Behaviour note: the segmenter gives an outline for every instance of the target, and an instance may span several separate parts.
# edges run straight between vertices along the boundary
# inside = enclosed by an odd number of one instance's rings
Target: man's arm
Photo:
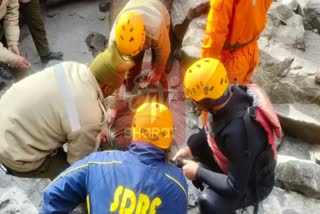
[[[7,12],[5,16],[3,22],[4,30],[6,41],[9,47],[13,45],[18,45],[19,37],[19,4],[18,0],[9,0],[9,3],[7,7]]]
[[[232,15],[234,1],[232,0],[224,1],[226,0],[211,0],[210,5],[210,10],[208,16],[208,23],[207,23],[204,37],[202,47],[202,58],[211,57],[215,58],[219,58],[221,52],[229,32],[228,26],[230,22]]]
[[[152,40],[152,49],[154,50],[155,54],[154,58],[152,60],[153,66],[152,64],[152,69],[154,69],[154,72],[158,74],[161,74],[166,71],[165,70],[167,62],[170,52],[171,48],[170,47],[170,43],[169,34],[167,29],[166,26],[163,25],[160,33],[158,41]]]
[[[77,162],[63,172],[48,186],[44,192],[42,204],[40,210],[39,214],[60,213],[69,213],[77,206],[81,203],[85,201],[87,193],[86,186],[86,180],[88,168],[88,159],[84,159]]]
[[[18,56],[13,53],[3,46],[3,45],[0,41],[0,62],[6,64],[13,66],[16,65],[17,59],[18,61]]]

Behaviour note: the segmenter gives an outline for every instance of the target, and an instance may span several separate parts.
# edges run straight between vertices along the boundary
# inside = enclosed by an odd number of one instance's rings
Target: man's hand
[[[110,128],[113,124],[117,113],[117,109],[110,109],[110,107],[107,111],[107,123]]]
[[[13,53],[20,56],[20,52],[18,46],[16,45],[12,45],[8,47],[8,51],[9,50]]]
[[[184,160],[184,166],[182,168],[184,174],[189,180],[193,181],[197,179],[196,175],[199,165],[199,164],[193,161],[189,160]]]
[[[96,145],[99,145],[108,143],[109,140],[107,135],[102,129],[98,134],[96,138]]]
[[[187,146],[181,149],[176,153],[172,159],[175,160],[178,158],[186,159],[190,159],[192,158],[192,154],[190,148]]]
[[[21,69],[25,69],[23,70],[28,69],[31,67],[31,63],[23,57],[22,56],[18,56],[18,58],[15,65],[13,66],[18,68]]]
[[[154,70],[156,69],[152,69],[150,73],[149,72],[148,77],[149,85],[151,86],[155,86],[159,81],[161,77],[161,73],[158,73]]]

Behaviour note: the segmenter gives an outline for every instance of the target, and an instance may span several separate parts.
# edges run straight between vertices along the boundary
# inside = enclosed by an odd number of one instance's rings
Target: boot
[[[50,51],[47,56],[42,56],[40,57],[41,61],[43,64],[47,64],[49,61],[54,60],[63,60],[63,53],[59,51],[60,52],[52,52]]]

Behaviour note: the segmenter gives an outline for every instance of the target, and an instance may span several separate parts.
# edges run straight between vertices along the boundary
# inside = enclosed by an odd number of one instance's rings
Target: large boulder
[[[320,143],[316,133],[319,128],[320,115],[315,113],[320,111],[320,85],[314,82],[314,76],[319,70],[318,64],[320,53],[320,36],[310,31],[305,32],[306,51],[302,51],[291,46],[279,43],[267,44],[263,38],[259,39],[260,55],[260,60],[252,79],[265,90],[274,104],[286,104],[284,105],[279,105],[277,111],[283,126],[284,130],[296,137],[301,138],[311,143]],[[292,112],[298,112],[296,115]]]
[[[197,18],[193,19],[189,25],[186,33],[184,37],[182,42],[182,46],[181,50],[182,58],[185,62],[183,63],[186,67],[192,62],[196,59],[200,58],[201,52],[202,41],[205,30],[205,28],[207,21],[207,15],[205,14]]]
[[[320,200],[309,198],[301,194],[294,192],[285,190],[280,188],[275,187],[271,193],[267,199],[266,199],[260,204],[258,214],[298,214],[302,213],[315,214],[319,213],[320,207]],[[254,212],[251,206],[245,212],[241,212],[241,210],[236,213],[241,214],[239,213],[247,214],[251,214]]]
[[[304,22],[306,29],[311,30],[317,30],[320,35],[320,1],[318,0],[309,0],[304,9],[305,18]]]
[[[278,154],[280,155],[291,156],[299,159],[311,161],[311,162],[316,163],[318,162],[318,156],[320,153],[320,144],[310,144],[300,139],[291,137],[289,136],[285,136],[282,140],[281,145],[278,149]]]
[[[210,0],[175,0],[172,5],[171,12],[171,20],[173,32],[174,32],[176,37],[181,41],[182,40],[185,33],[190,22],[195,18],[208,11],[209,9],[210,4]]]
[[[265,37],[269,43],[280,43],[300,49],[305,50],[304,35],[305,30],[303,24],[302,16],[295,14],[292,9],[288,5],[279,3],[280,2],[273,2],[267,14],[268,20],[265,29],[260,36]]]
[[[289,103],[291,104],[274,104],[275,109],[279,117],[280,122],[283,128],[288,135],[302,139],[310,143],[320,144],[320,140],[319,136],[320,130],[320,106],[315,104]]]
[[[279,155],[278,158],[278,162],[276,168],[276,186],[290,190],[302,193],[308,197],[311,197],[316,199],[320,199],[320,166],[311,161],[302,160],[293,158],[289,156],[285,156]]]

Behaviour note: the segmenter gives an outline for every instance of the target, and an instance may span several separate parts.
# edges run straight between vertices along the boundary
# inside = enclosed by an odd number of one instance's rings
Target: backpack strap
[[[253,128],[252,119],[255,119],[256,115],[256,108],[254,107],[248,107],[244,114],[243,118],[245,126],[247,138],[248,140],[248,152],[249,160],[253,161],[253,155],[250,149],[254,143],[253,137],[255,133],[252,131],[254,130]],[[259,194],[257,188],[257,182],[256,180],[254,188],[255,196],[255,200],[253,204],[254,208],[254,209],[253,213],[256,214],[258,213],[258,206],[259,206],[258,202]]]

